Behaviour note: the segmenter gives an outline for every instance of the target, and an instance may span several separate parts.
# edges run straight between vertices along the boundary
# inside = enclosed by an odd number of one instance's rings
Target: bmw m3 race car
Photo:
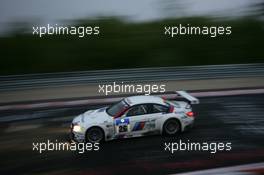
[[[184,131],[193,125],[195,117],[190,104],[198,104],[199,100],[184,91],[176,91],[177,94],[181,96],[185,100],[175,101],[169,101],[157,96],[133,96],[125,98],[110,107],[106,107],[95,110],[90,110],[74,118],[71,125],[71,139],[77,142],[93,142],[107,141],[120,138],[126,138],[143,136],[153,134],[163,134],[172,135]]]

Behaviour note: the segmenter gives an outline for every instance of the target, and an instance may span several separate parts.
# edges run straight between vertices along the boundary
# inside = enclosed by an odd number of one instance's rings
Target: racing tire
[[[89,129],[88,129],[86,133],[86,142],[97,143],[102,142],[104,139],[104,133],[102,129],[98,127],[93,127]]]
[[[181,126],[178,120],[176,119],[170,119],[166,121],[163,126],[163,134],[168,135],[174,135],[176,134],[180,131],[181,127]]]

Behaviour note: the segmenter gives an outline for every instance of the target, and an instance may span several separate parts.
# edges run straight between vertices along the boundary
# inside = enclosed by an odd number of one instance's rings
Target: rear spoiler
[[[177,94],[184,98],[191,104],[199,104],[199,99],[196,98],[185,91],[176,91]]]

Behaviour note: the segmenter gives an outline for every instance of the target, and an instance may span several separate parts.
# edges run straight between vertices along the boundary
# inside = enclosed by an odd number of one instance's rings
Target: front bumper
[[[85,138],[84,134],[77,133],[73,132],[70,132],[69,136],[71,141],[76,142],[85,142]]]
[[[73,125],[71,125],[69,136],[71,141],[76,142],[85,142],[85,134],[84,133],[74,132],[73,129]]]

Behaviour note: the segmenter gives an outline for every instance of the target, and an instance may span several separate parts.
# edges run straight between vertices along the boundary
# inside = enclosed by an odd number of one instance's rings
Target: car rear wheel
[[[180,130],[180,125],[178,121],[174,119],[169,119],[171,120],[167,120],[164,125],[163,128],[163,133],[167,135],[173,135],[179,132]]]
[[[89,129],[86,134],[86,141],[89,142],[93,143],[98,142],[99,142],[103,141],[104,135],[103,130],[101,128],[97,127],[93,127]]]

